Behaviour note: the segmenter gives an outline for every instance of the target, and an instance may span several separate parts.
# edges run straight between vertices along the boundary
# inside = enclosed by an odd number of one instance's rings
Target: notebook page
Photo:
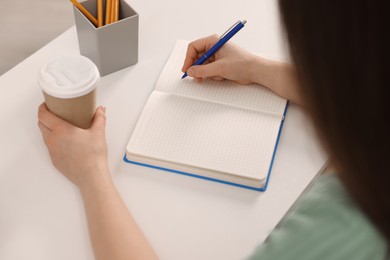
[[[128,144],[127,151],[141,156],[227,173],[234,175],[263,180],[267,177],[281,121],[275,116],[213,103],[171,95],[162,92],[154,91],[150,97],[145,107]]]
[[[189,41],[180,40],[176,44],[174,49],[160,76],[155,89],[164,92],[213,102],[226,104],[230,105],[258,111],[263,111],[276,114],[281,117],[283,115],[287,101],[266,88],[256,84],[246,85],[242,85],[226,80],[221,82],[208,79],[204,80],[200,83],[189,77],[181,80],[182,74],[181,70]]]

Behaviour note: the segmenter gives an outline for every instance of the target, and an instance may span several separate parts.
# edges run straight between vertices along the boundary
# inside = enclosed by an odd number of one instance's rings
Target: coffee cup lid
[[[38,83],[44,92],[54,97],[61,98],[73,98],[82,96],[90,92],[96,88],[100,79],[100,75],[96,66],[92,61],[85,57],[80,55],[76,55],[72,56],[65,56],[63,57],[48,63],[40,70],[38,78]]]

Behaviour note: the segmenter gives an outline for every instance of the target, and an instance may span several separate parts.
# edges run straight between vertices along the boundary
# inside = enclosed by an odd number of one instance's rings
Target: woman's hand
[[[53,163],[57,169],[80,188],[86,212],[91,239],[96,259],[158,259],[154,251],[130,214],[111,180],[107,164],[107,148],[105,138],[105,108],[99,107],[96,111],[91,129],[81,129],[74,126],[51,113],[44,103],[39,107],[38,116],[39,120],[38,124],[45,142],[47,146]]]
[[[187,72],[188,76],[194,77],[197,81],[201,81],[203,77],[218,80],[228,79],[243,84],[257,83],[268,88],[280,96],[301,105],[304,103],[301,96],[297,74],[293,65],[282,62],[269,60],[252,54],[230,42],[227,43],[223,46],[211,57],[202,65],[192,66],[198,58],[205,54],[220,38],[214,35],[191,42],[188,47],[187,52],[182,71]]]
[[[253,82],[251,73],[252,74],[256,60],[256,56],[230,42],[227,43],[223,46],[211,57],[202,65],[196,66],[192,66],[196,60],[205,54],[220,38],[216,34],[208,37],[191,42],[188,47],[185,60],[182,69],[183,72],[187,72],[188,76],[193,77],[199,81],[200,79],[208,77],[217,80],[227,79],[243,84],[249,84]]]
[[[71,181],[81,188],[89,184],[95,183],[96,181],[107,180],[110,176],[107,165],[107,148],[105,138],[105,108],[100,107],[96,110],[92,125],[90,129],[81,129],[69,123],[58,117],[49,111],[44,103],[39,106],[38,117],[39,120],[38,125],[40,129],[45,143],[48,148],[51,159],[55,167]]]

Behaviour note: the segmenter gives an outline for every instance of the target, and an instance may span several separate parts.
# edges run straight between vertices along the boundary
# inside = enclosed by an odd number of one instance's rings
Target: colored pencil
[[[102,25],[104,24],[103,17],[103,0],[97,0],[97,4],[98,20],[98,27],[104,26]]]
[[[117,22],[119,19],[119,0],[114,0],[114,15],[113,22]]]
[[[78,0],[70,0],[73,4],[76,7],[93,23],[97,28],[98,26],[98,22],[96,18],[83,6],[78,2],[76,1]]]
[[[112,0],[106,0],[106,12],[105,25],[107,25],[111,23],[111,14]]]

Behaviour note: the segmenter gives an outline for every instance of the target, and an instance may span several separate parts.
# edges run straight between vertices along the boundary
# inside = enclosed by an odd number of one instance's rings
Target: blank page
[[[278,96],[268,89],[257,84],[246,85],[242,85],[226,80],[220,82],[208,79],[204,80],[199,83],[189,77],[181,80],[182,74],[181,70],[189,41],[180,40],[177,43],[168,61],[161,74],[155,89],[163,92],[219,103],[221,103],[253,110],[274,113],[282,117],[286,106],[286,100]]]
[[[128,152],[141,156],[212,170],[255,179],[264,180],[267,176],[276,142],[281,121],[278,117],[253,111],[172,95],[157,91],[153,91],[141,115],[127,147]]]

